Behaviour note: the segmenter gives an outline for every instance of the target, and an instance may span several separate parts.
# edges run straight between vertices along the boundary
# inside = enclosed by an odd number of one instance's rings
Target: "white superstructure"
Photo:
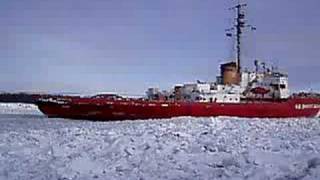
[[[238,103],[242,100],[251,99],[270,100],[285,99],[289,98],[288,79],[288,75],[272,70],[265,70],[261,71],[255,70],[257,71],[246,71],[242,72],[236,77],[233,72],[222,72],[221,76],[217,77],[218,81],[216,82],[201,82],[181,84],[177,85],[170,91],[161,91],[157,88],[150,88],[147,92],[148,99],[153,100],[177,100],[181,101],[204,102],[229,103]],[[228,63],[227,65],[233,66],[233,64]],[[235,83],[228,83],[230,82],[237,82]],[[221,65],[225,67],[225,64]],[[233,78],[238,78],[238,80]]]

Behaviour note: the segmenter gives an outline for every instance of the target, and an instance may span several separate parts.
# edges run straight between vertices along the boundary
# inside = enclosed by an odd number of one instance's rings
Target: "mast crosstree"
[[[247,24],[246,16],[244,8],[248,6],[247,5],[246,3],[240,3],[240,1],[238,1],[238,3],[233,7],[232,7],[228,9],[231,10],[236,11],[236,15],[234,24],[231,28],[227,29],[226,30],[227,33],[225,34],[229,37],[235,37],[236,43],[236,60],[237,70],[239,74],[241,71],[241,52],[242,54],[241,47],[241,42],[242,36],[244,29],[248,28],[252,30],[256,30],[256,26],[255,28],[254,26]]]

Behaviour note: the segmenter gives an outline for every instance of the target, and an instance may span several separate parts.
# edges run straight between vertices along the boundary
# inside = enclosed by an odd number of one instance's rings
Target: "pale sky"
[[[215,80],[215,76],[219,74],[219,64],[232,58],[231,54],[232,42],[225,37],[224,30],[230,26],[233,12],[228,10],[235,0],[0,0],[0,90],[10,91],[75,92],[81,93],[107,91],[114,91],[131,94],[143,94],[146,88],[153,86],[168,88],[177,83],[190,82],[198,80]],[[244,65],[251,67],[255,58],[263,59],[277,65],[289,74],[290,85],[293,90],[302,89],[311,89],[320,90],[320,19],[320,0],[247,0],[248,4],[247,12],[250,23],[258,27],[256,32],[246,34],[244,50]]]

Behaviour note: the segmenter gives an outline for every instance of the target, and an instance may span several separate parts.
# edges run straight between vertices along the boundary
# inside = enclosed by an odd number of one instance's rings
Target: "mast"
[[[243,4],[238,1],[238,3],[233,7],[229,9],[231,10],[235,10],[236,12],[236,16],[234,24],[231,28],[226,30],[227,34],[225,34],[229,37],[231,37],[235,36],[236,44],[236,60],[237,70],[239,74],[241,71],[241,52],[242,54],[241,47],[241,42],[243,31],[244,29],[249,28],[252,30],[256,30],[256,28],[252,26],[247,24],[247,20],[244,18],[246,17],[244,9],[247,5],[248,4]],[[231,32],[234,31],[234,33]]]

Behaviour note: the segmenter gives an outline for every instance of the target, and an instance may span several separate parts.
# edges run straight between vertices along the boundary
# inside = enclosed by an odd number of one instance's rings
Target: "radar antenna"
[[[243,30],[248,28],[252,30],[253,32],[257,28],[251,25],[247,24],[246,16],[244,8],[248,5],[239,1],[238,2],[234,7],[229,8],[229,10],[237,11],[236,12],[236,16],[234,24],[231,28],[227,29],[226,30],[226,36],[229,37],[234,37],[235,35],[236,43],[236,58],[237,70],[239,74],[241,71],[241,42],[243,31]]]

